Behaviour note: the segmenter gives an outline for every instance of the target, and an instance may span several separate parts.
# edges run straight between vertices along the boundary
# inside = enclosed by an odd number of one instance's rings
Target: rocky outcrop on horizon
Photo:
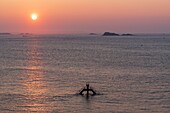
[[[11,33],[0,33],[0,35],[11,35]]]
[[[135,36],[132,34],[126,33],[128,34],[123,34],[120,36]]]
[[[110,32],[106,32],[101,36],[121,36],[119,34]]]
[[[105,33],[101,36],[135,36],[133,34],[127,33],[123,34],[119,34],[112,32],[103,32]]]
[[[95,33],[89,33],[89,35],[98,35]]]

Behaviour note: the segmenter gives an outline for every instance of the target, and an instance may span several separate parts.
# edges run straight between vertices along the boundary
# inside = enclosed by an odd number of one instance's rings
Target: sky
[[[23,32],[34,33],[54,33],[58,34],[69,33],[92,33],[90,32],[101,33],[107,31],[121,33],[170,33],[170,0],[0,0],[0,32],[8,32],[19,33]],[[38,15],[38,19],[35,21],[32,20],[30,16],[32,13],[36,13]]]

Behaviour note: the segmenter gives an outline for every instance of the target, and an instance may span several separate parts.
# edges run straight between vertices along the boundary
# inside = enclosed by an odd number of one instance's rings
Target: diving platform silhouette
[[[85,87],[78,93],[81,95],[85,95],[86,93],[86,96],[91,96],[89,95],[93,96],[97,94],[96,93],[93,89],[93,88],[90,87],[88,83],[86,83],[86,87]]]

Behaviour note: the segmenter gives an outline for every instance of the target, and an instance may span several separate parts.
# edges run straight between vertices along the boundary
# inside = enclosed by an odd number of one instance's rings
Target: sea
[[[146,35],[124,36],[112,36],[90,35],[58,35],[52,34],[50,35],[16,34],[0,35],[0,113],[170,113],[170,35]],[[85,87],[87,83],[95,90],[97,94],[93,96],[79,95],[80,90]]]

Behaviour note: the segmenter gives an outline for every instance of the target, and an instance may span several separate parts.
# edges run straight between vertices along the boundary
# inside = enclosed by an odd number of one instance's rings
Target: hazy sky
[[[22,32],[45,33],[79,33],[98,32],[111,31],[121,33],[127,32],[132,33],[170,33],[170,0],[0,0],[0,32]],[[30,16],[33,12],[38,14],[38,19],[35,21],[31,20]]]

